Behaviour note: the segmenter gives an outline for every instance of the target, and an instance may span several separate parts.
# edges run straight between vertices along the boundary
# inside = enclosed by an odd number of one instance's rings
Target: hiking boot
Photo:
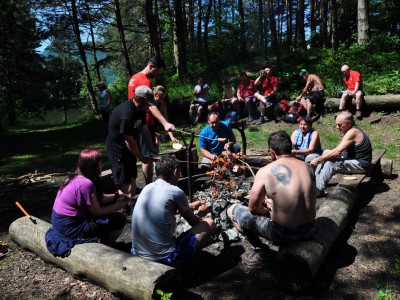
[[[254,120],[254,118],[250,116],[248,118],[248,123],[252,123]]]
[[[257,124],[258,125],[262,124],[266,122],[264,116],[261,116],[258,121]]]
[[[260,266],[264,266],[271,262],[271,259],[266,251],[257,249],[258,250],[253,250],[250,252],[246,252],[241,255],[242,260],[244,264],[248,266],[255,267]]]
[[[362,120],[363,118],[361,111],[358,111],[357,109],[355,117],[357,120]]]

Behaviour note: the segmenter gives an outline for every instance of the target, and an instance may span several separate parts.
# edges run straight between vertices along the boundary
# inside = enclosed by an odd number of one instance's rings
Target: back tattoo
[[[276,177],[276,179],[284,185],[286,185],[290,184],[291,179],[292,175],[292,171],[286,166],[282,164],[281,164],[274,166],[271,170],[272,174]]]

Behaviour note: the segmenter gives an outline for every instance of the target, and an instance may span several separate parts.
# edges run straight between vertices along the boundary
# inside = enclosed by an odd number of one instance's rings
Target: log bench
[[[377,172],[382,172],[381,167],[381,161],[385,151],[380,149],[373,151],[371,166],[367,174],[337,174],[338,183],[328,195],[326,200],[322,203],[316,214],[316,222],[317,230],[316,234],[312,239],[293,244],[280,249],[276,259],[277,267],[277,275],[283,286],[292,291],[298,292],[304,290],[309,286],[333,244],[346,226],[350,212],[357,198],[358,186],[367,176],[372,176]],[[350,176],[356,179],[347,180],[345,176]]]
[[[82,279],[88,279],[93,282],[104,287],[111,292],[128,299],[141,299],[146,300],[151,299],[154,292],[157,288],[164,289],[174,287],[179,280],[178,274],[174,268],[138,257],[134,257],[129,254],[99,243],[91,243],[79,244],[74,246],[70,255],[66,258],[54,257],[47,249],[45,239],[45,234],[51,225],[44,221],[32,216],[36,223],[35,225],[28,217],[24,216],[16,220],[10,225],[9,232],[10,237],[23,248],[35,253],[46,261],[55,264],[59,266],[75,277]]]

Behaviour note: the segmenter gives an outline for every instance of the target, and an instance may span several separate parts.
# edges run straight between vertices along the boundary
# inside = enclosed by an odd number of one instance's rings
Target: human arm
[[[116,201],[118,201],[119,197],[126,198],[127,198],[128,203],[131,199],[132,201],[132,198],[125,194],[117,192],[116,192],[112,194],[103,194],[103,195],[98,201],[101,206],[103,205],[107,205],[111,204]]]
[[[175,130],[175,126],[167,121],[167,120],[162,114],[158,108],[154,105],[150,105],[152,106],[149,106],[149,109],[155,118],[163,125],[165,130],[168,131],[173,131]]]
[[[318,132],[314,130],[312,134],[311,140],[309,145],[307,149],[298,150],[294,149],[292,150],[292,154],[295,155],[307,155],[315,152],[315,151],[317,147],[320,143],[319,134]],[[292,143],[294,143],[294,137],[292,134]]]
[[[200,151],[202,155],[203,156],[211,160],[213,160],[217,158],[217,155],[213,154],[209,151],[205,149],[201,148],[203,149],[200,149]]]
[[[125,143],[129,151],[142,162],[144,163],[148,163],[149,159],[143,156],[136,142],[133,137],[129,135],[125,135]]]
[[[301,99],[310,89],[312,84],[311,77],[310,75],[307,80],[306,84],[300,95],[297,97],[296,98],[297,101],[301,100]]]
[[[360,88],[360,83],[358,80],[356,83],[355,81],[355,86],[354,91],[350,92],[351,97],[352,96],[355,96],[357,92]]]
[[[319,163],[323,163],[324,161],[332,159],[341,157],[344,151],[350,147],[351,146],[355,144],[355,140],[357,132],[354,128],[347,131],[342,140],[336,148],[332,150],[328,153],[326,153],[317,158],[313,159],[310,163],[311,166],[316,167]]]
[[[169,121],[168,116],[167,108],[165,102],[162,100],[161,100],[159,109],[161,113],[167,121]],[[174,136],[172,132],[173,131],[168,131],[169,136],[172,142],[175,143],[179,143],[179,142]]]
[[[241,85],[239,85],[237,89],[237,96],[238,100],[243,101],[244,101],[243,97],[241,96],[242,92],[241,89]]]
[[[92,204],[87,206],[88,210],[91,216],[98,217],[109,214],[116,211],[121,209],[126,206],[126,205],[129,201],[130,197],[117,197],[116,202],[110,205],[101,207],[97,198],[96,193],[92,194],[91,199]]]
[[[248,208],[250,212],[251,213],[255,215],[265,215],[269,213],[269,211],[264,205],[265,198],[266,194],[265,185],[264,183],[266,179],[267,172],[265,167],[264,167],[257,172],[252,188],[250,192],[250,196],[249,201]]]

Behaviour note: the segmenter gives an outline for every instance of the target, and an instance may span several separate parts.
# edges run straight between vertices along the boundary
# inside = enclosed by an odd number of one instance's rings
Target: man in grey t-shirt
[[[188,203],[186,196],[182,190],[176,186],[180,176],[180,166],[178,160],[171,156],[164,155],[157,161],[155,169],[158,179],[144,188],[139,196],[132,215],[132,245],[131,254],[155,261],[165,264],[175,266],[182,262],[193,254],[207,245],[210,237],[215,228],[215,224],[213,220],[209,218],[202,218],[201,215],[207,213],[207,207],[203,201],[196,201],[192,203]],[[175,215],[178,211],[193,228],[183,233],[177,238],[174,237],[175,225]],[[195,215],[192,210],[199,210],[199,214]]]

